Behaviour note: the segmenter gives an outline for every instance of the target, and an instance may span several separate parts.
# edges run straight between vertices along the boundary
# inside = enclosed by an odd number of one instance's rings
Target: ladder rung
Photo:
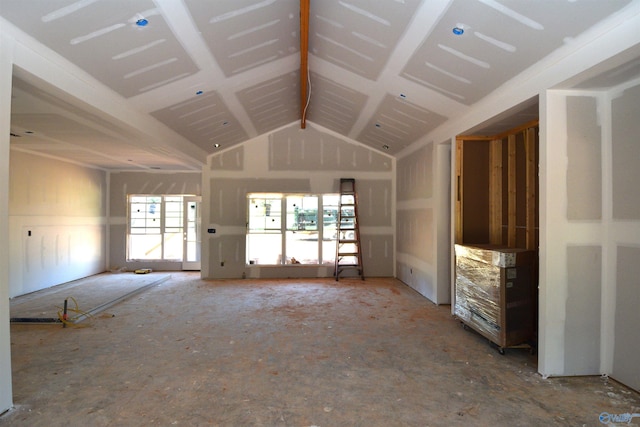
[[[354,178],[340,178],[340,193],[336,228],[337,234],[335,269],[336,280],[338,280],[341,272],[347,270],[356,270],[364,281],[364,276],[363,272],[357,209],[358,204]]]

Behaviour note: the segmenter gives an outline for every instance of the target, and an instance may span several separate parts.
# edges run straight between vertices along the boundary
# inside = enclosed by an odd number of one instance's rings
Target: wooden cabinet
[[[535,320],[534,281],[531,276],[535,258],[535,252],[530,250],[502,247],[490,245],[455,245],[456,265],[455,302],[454,313],[465,325],[475,330],[500,347],[501,353],[504,348],[533,343],[534,338]]]

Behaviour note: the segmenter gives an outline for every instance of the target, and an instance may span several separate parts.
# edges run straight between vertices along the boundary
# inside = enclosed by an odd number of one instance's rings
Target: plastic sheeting
[[[506,346],[514,344],[507,342],[507,334],[505,322],[508,307],[507,292],[525,283],[528,287],[529,281],[522,277],[524,272],[529,273],[529,263],[531,259],[531,252],[520,249],[512,249],[489,246],[473,246],[455,245],[456,261],[456,280],[454,314],[465,323],[492,341],[501,346]],[[530,310],[530,300],[525,301],[526,309]],[[522,299],[522,292],[518,291],[518,297]],[[516,328],[520,325],[509,325]]]

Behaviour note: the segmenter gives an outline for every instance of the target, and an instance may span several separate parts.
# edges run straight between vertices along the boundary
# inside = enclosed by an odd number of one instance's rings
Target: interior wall
[[[10,156],[10,137],[12,78],[12,63],[13,41],[0,35],[0,43],[2,47],[0,51],[0,196],[0,236],[9,236],[9,192],[10,170],[9,162]],[[9,315],[9,271],[10,263],[9,258],[10,244],[9,239],[3,237],[0,241],[0,415],[12,407],[12,383]]]
[[[198,172],[176,172],[172,173],[150,172],[110,172],[109,178],[109,269],[119,269],[123,268],[130,271],[142,268],[149,268],[162,271],[182,270],[182,262],[158,261],[127,261],[126,256],[127,216],[127,195],[187,195],[202,196],[202,174]]]
[[[394,162],[392,158],[341,138],[331,132],[309,124],[304,131],[296,124],[253,139],[237,147],[210,157],[203,177],[205,193],[203,207],[203,277],[213,278],[268,277],[332,277],[334,266],[287,265],[283,266],[246,265],[246,193],[263,192],[313,194],[338,193],[340,178],[355,178],[358,197],[359,220],[364,271],[365,276],[394,276],[394,236],[393,232],[394,214]],[[216,233],[206,233],[207,229],[215,229]]]
[[[49,158],[12,150],[10,158],[9,236],[10,246],[10,298],[105,271],[106,251],[106,172]]]
[[[607,374],[635,389],[640,390],[640,367],[637,363],[640,346],[637,329],[640,319],[640,290],[637,279],[640,250],[640,198],[636,189],[640,186],[640,176],[636,163],[640,156],[640,145],[636,139],[640,129],[637,119],[640,114],[640,81],[625,84],[607,93],[582,91],[548,91],[544,98],[545,137],[541,139],[541,188],[540,327],[539,371],[545,375],[582,375]]]
[[[640,80],[632,86],[612,93],[611,109],[612,147],[611,159],[612,165],[611,191],[612,197],[612,233],[609,242],[615,255],[615,261],[611,259],[609,279],[615,277],[616,289],[615,302],[615,340],[612,373],[613,377],[635,389],[640,391],[640,365],[637,358],[640,353],[640,336],[637,329],[640,324],[640,262],[640,190],[640,170],[637,163],[640,158],[640,143],[638,139],[640,132]]]
[[[441,304],[450,302],[449,282],[441,283],[448,278],[449,254],[445,251],[437,251],[438,242],[449,244],[447,227],[449,220],[448,199],[449,165],[450,146],[442,152],[433,144],[428,144],[409,156],[397,161],[397,209],[396,232],[397,239],[396,268],[396,277],[435,303]],[[443,264],[447,266],[444,270],[438,268]]]

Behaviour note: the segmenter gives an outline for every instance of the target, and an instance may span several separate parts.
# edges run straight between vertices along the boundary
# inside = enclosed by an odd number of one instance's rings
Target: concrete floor
[[[49,426],[139,426],[143,425],[222,426],[534,426],[602,426],[600,414],[640,413],[640,395],[609,379],[598,377],[557,378],[543,379],[536,372],[536,359],[525,350],[509,349],[503,357],[485,339],[461,327],[450,315],[450,306],[435,306],[399,281],[391,279],[343,280],[249,280],[201,281],[198,274],[172,273],[171,279],[122,302],[85,323],[86,327],[63,328],[59,325],[11,325],[12,356],[15,409],[0,417],[0,425]],[[640,417],[618,425],[640,426]]]

